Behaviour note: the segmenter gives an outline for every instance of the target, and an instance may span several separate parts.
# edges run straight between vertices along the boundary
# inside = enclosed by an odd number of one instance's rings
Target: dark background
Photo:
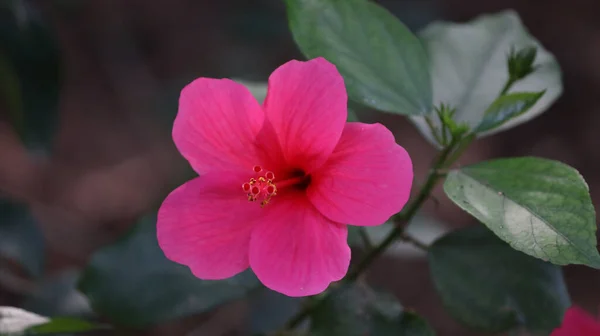
[[[192,175],[186,162],[180,157],[170,138],[171,121],[176,111],[178,94],[183,85],[197,77],[233,77],[251,80],[265,80],[273,69],[291,59],[303,59],[288,31],[283,1],[278,0],[46,0],[27,2],[28,10],[39,14],[57,41],[62,61],[62,84],[59,97],[59,121],[49,150],[33,153],[25,148],[0,111],[0,195],[30,206],[42,228],[46,242],[47,274],[84,265],[92,251],[113,241],[129,227],[137,217],[157,207],[169,191]],[[598,131],[600,117],[600,2],[591,0],[401,0],[378,1],[393,12],[414,31],[434,20],[467,21],[482,13],[493,13],[510,7],[516,10],[532,34],[556,56],[563,70],[564,94],[549,111],[529,123],[477,142],[466,154],[461,165],[493,157],[531,155],[560,160],[578,169],[588,182],[596,209],[600,206],[600,156]],[[462,329],[443,309],[430,281],[427,266],[423,259],[386,257],[376,261],[369,275],[371,282],[391,289],[405,306],[414,309],[428,320],[441,335],[480,335]],[[182,335],[204,321],[196,335],[221,335],[242,328],[243,317],[249,309],[245,302],[235,302],[205,316],[176,321],[149,331],[148,335]],[[435,151],[404,118],[375,112],[369,119],[382,121],[395,133],[399,143],[407,148],[414,161],[417,178],[422,178]],[[570,266],[564,269],[572,300],[595,314],[600,301],[600,272],[583,267]],[[471,226],[475,221],[450,203],[438,187],[435,194],[440,203],[430,202],[426,207],[427,211],[451,227]],[[0,277],[0,305],[17,305],[27,290]]]

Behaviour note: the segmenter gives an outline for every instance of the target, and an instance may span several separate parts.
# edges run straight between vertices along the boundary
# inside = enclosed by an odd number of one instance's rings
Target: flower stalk
[[[445,171],[449,164],[448,160],[451,154],[456,154],[456,148],[460,141],[454,140],[438,154],[426,178],[426,180],[415,198],[406,206],[404,210],[396,215],[392,219],[395,227],[382,242],[372,248],[355,267],[351,269],[347,276],[341,281],[344,283],[350,283],[356,281],[363,272],[367,269],[371,262],[381,255],[392,243],[399,239],[412,243],[416,246],[423,249],[427,249],[429,247],[403,232],[406,226],[418,212],[422,205],[426,202],[436,185],[446,175],[440,172]],[[283,329],[275,335],[279,335],[288,330],[295,328],[301,323],[329,296],[329,292],[325,292],[318,300],[314,300],[295,315],[287,322]],[[461,150],[467,149],[465,145]]]
[[[453,112],[450,112],[450,118],[446,118],[446,122],[451,121],[451,135],[450,140],[441,134],[435,137],[448,140],[439,142],[444,145],[443,149],[438,153],[420,190],[415,198],[399,213],[392,217],[395,227],[381,243],[367,250],[367,254],[363,258],[348,274],[341,282],[348,283],[356,281],[372,262],[379,256],[393,243],[397,240],[408,242],[426,251],[429,247],[403,231],[406,226],[418,212],[422,206],[429,198],[436,185],[446,176],[448,168],[458,159],[475,139],[476,135],[467,129],[465,125],[457,125],[452,118]],[[296,327],[308,317],[330,294],[329,290],[306,306],[289,320],[283,328],[274,334],[280,335]],[[500,95],[508,91],[516,81],[510,77],[505,84]],[[444,115],[443,110],[452,110],[443,106],[438,113],[443,128],[448,127],[442,116]],[[430,124],[432,133],[436,135],[437,128]]]

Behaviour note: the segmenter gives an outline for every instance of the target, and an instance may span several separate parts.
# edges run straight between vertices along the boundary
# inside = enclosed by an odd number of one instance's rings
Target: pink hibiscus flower
[[[188,266],[196,277],[203,279],[224,279],[251,268],[262,283],[269,288],[289,296],[304,296],[317,294],[325,290],[331,282],[339,280],[346,274],[350,259],[346,224],[369,226],[382,224],[401,209],[408,200],[413,177],[412,163],[406,151],[395,143],[392,133],[380,124],[347,123],[347,96],[343,79],[334,66],[321,57],[307,62],[291,61],[276,69],[269,78],[267,96],[262,107],[244,86],[227,79],[198,78],[182,90],[179,109],[173,128],[173,139],[178,149],[200,176],[175,189],[164,201],[158,213],[157,233],[159,245],[169,259]]]
[[[550,336],[600,336],[600,322],[594,319],[590,314],[578,307],[574,306],[569,308],[565,314],[562,325],[553,331]]]

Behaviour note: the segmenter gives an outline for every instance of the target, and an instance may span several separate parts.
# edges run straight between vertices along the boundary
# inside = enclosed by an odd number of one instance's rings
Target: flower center
[[[273,172],[269,171],[264,171],[262,167],[257,165],[253,167],[253,171],[257,176],[242,184],[242,189],[247,195],[249,201],[253,202],[260,201],[261,208],[268,204],[273,196],[277,195],[277,191],[292,186],[298,186],[305,189],[310,181],[310,176],[306,176],[302,173],[300,177],[297,173],[293,177],[285,180],[280,181],[275,184],[275,176]],[[260,174],[264,172],[261,176]]]

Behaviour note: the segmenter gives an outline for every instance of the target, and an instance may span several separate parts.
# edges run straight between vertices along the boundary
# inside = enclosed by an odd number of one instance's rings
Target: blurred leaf
[[[192,315],[207,311],[223,303],[245,296],[251,290],[258,286],[258,280],[249,270],[229,279],[217,281],[206,281],[196,278],[187,267],[174,263],[166,258],[158,245],[156,235],[156,215],[145,218],[127,235],[115,244],[97,251],[84,271],[78,288],[87,295],[95,311],[108,317],[113,323],[130,327],[139,328],[178,318]]]
[[[43,324],[48,322],[49,318],[32,313],[15,307],[0,306],[0,335],[7,336],[23,335],[26,329],[32,326]]]
[[[394,15],[398,17],[402,22],[412,30],[416,30],[421,28],[433,21],[444,15],[444,9],[436,1],[438,0],[404,0],[400,1],[394,0],[379,0],[375,1],[387,9]]]
[[[290,28],[297,44],[307,58],[323,57],[335,64],[343,76],[350,98],[366,105],[383,111],[407,115],[422,115],[430,112],[432,104],[430,75],[427,55],[420,41],[395,17],[384,8],[372,2],[364,0],[286,0]]]
[[[246,86],[258,102],[262,104],[267,94],[268,84],[265,82],[259,82],[237,79],[232,79],[236,82]],[[349,101],[348,114],[348,122],[355,122],[359,121],[356,113],[351,105]]]
[[[500,332],[507,331],[521,325],[533,332],[540,332],[545,335],[560,324],[564,312],[570,306],[570,301],[560,267],[536,259],[514,250],[507,244],[503,242],[487,229],[481,226],[476,226],[458,230],[448,234],[434,243],[429,250],[430,269],[435,286],[449,312],[462,323],[473,328],[490,332]]]
[[[60,58],[58,48],[50,32],[30,2],[20,1],[15,1],[12,7],[0,8],[0,97],[8,102],[6,107],[9,111],[9,121],[13,124],[28,146],[46,148],[50,146],[51,137],[57,122],[58,114],[58,97],[60,86]]]
[[[97,330],[108,329],[110,328],[104,325],[100,325],[83,320],[74,318],[57,317],[49,321],[49,322],[31,327],[26,330],[26,335],[54,335],[58,333],[83,333]]]
[[[289,297],[266,288],[262,288],[250,297],[250,321],[249,331],[253,334],[259,334],[272,332],[281,328],[294,314],[298,312],[301,307],[302,299],[298,298]]]
[[[533,256],[559,265],[574,264],[583,264],[600,269],[600,256],[596,248],[596,226],[595,211],[591,201],[587,184],[575,169],[556,161],[531,157],[500,159],[480,163],[450,172],[444,185],[444,190],[450,199],[462,208],[481,221],[502,239],[518,250]]]
[[[361,227],[356,226],[348,225],[348,237],[347,235],[348,245],[351,247],[363,247],[363,244],[360,232]]]
[[[366,335],[389,336],[401,335],[420,336],[429,336],[435,334],[426,322],[413,313],[404,311],[402,307],[391,294],[376,292],[363,283],[356,283],[336,288],[314,312],[312,322],[312,336],[362,336]]]
[[[243,85],[246,86],[251,93],[260,104],[262,104],[267,94],[267,90],[268,86],[266,82],[259,82],[237,79],[233,79],[234,81]]]
[[[27,310],[47,316],[68,316],[87,317],[94,316],[88,300],[76,287],[80,274],[77,270],[68,270],[42,279],[37,284],[36,290],[29,296],[25,300],[21,307]]]
[[[495,100],[485,112],[483,118],[474,131],[478,133],[485,132],[497,128],[516,117],[526,112],[543,96],[544,92],[532,93],[534,92],[523,92],[504,95]]]
[[[488,106],[495,100],[508,79],[508,57],[511,49],[534,46],[538,48],[534,66],[537,68],[535,72],[513,85],[509,92],[538,92],[546,90],[545,95],[527,112],[505,123],[499,127],[482,133],[480,136],[496,133],[513,127],[534,118],[546,110],[562,94],[562,85],[560,68],[554,56],[529,34],[516,13],[510,9],[493,15],[484,15],[470,22],[462,24],[443,22],[434,22],[419,34],[427,49],[430,56],[433,85],[433,104],[445,103],[457,109],[455,117],[458,122],[466,122],[473,128],[480,123]],[[436,143],[423,117],[412,117],[413,121],[430,142]]]
[[[0,256],[16,262],[21,266],[32,276],[36,277],[41,275],[44,265],[44,239],[39,229],[35,220],[32,216],[27,207],[4,200],[0,199]]]
[[[347,121],[350,122],[358,122],[360,121],[355,111],[349,108],[348,109],[348,114]]]
[[[393,336],[391,335],[414,336],[431,336],[435,335],[434,330],[428,325],[427,321],[422,318],[415,313],[411,311],[404,311],[400,319],[399,323],[401,327],[402,333],[398,334],[387,333],[383,333],[380,335],[386,335]]]

